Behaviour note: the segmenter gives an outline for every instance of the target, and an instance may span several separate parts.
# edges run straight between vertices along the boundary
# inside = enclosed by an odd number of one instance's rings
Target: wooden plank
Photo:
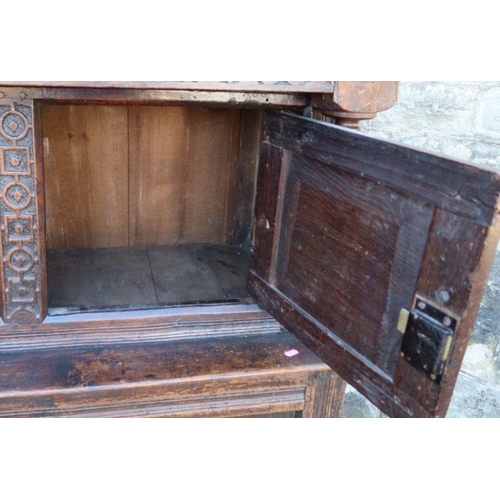
[[[159,304],[205,303],[223,301],[227,299],[227,295],[214,274],[200,256],[200,249],[192,245],[171,245],[167,246],[148,247],[148,253],[152,270],[157,298]]]
[[[239,125],[239,111],[184,108],[138,107],[130,110],[130,245],[156,245],[204,242],[225,243],[231,230],[234,211],[234,192]]]
[[[261,111],[249,111],[245,110],[241,112],[240,129],[240,142],[239,146],[236,179],[235,198],[236,202],[235,207],[234,222],[231,243],[249,248],[251,237],[251,230],[255,205],[256,186],[263,116]]]
[[[219,285],[224,291],[227,299],[240,299],[245,300],[249,299],[248,293],[246,287],[249,263],[249,256],[248,252],[240,248],[227,245],[196,245],[197,255],[197,260],[205,263],[216,278]]]
[[[48,154],[44,157],[47,239],[48,249],[115,247],[128,245],[128,147],[127,108],[102,106],[63,106],[50,105],[42,107],[43,136],[48,140]]]
[[[239,335],[249,336],[274,333],[281,331],[280,325],[266,312],[254,304],[232,303],[228,304],[179,306],[168,308],[119,311],[91,312],[84,312],[47,317],[43,323],[32,325],[21,325],[14,330],[9,325],[0,325],[0,337],[2,350],[62,348],[86,345],[132,344],[139,342],[152,342],[164,340],[177,340],[210,337],[225,337]]]
[[[272,82],[258,81],[164,81],[54,81],[43,82],[30,81],[0,82],[0,87],[25,87],[48,88],[88,88],[111,89],[156,89],[179,90],[212,90],[227,91],[286,92],[327,92],[334,92],[334,82],[330,81],[276,81]]]
[[[174,245],[143,247],[128,247],[108,249],[78,249],[49,251],[49,304],[53,315],[56,308],[69,308],[87,310],[123,307],[130,309],[154,305],[220,302],[231,300],[247,299],[246,282],[248,267],[248,253],[241,249],[225,245]]]
[[[305,403],[302,418],[340,418],[342,415],[347,385],[345,381],[338,375],[332,371],[327,371],[309,375],[308,386],[305,395]]]
[[[25,415],[89,415],[110,412],[109,416],[138,412],[149,409],[152,413],[179,414],[198,416],[221,413],[224,408],[250,407],[250,413],[279,412],[302,410],[304,402],[304,391],[309,376],[329,370],[322,362],[289,333],[259,335],[248,337],[244,335],[227,338],[208,338],[189,341],[142,343],[132,345],[84,346],[77,348],[0,352],[1,371],[0,376],[0,412],[2,416]],[[294,348],[300,354],[289,358],[284,353]],[[249,405],[244,402],[249,398],[255,401]]]
[[[490,225],[493,218],[498,212],[498,201],[500,178],[499,174],[475,166],[394,143],[370,137],[365,134],[346,130],[334,125],[323,123],[285,113],[280,114],[269,112],[265,115],[264,138],[275,146],[286,149],[348,171],[386,185],[406,194],[420,199],[444,210],[450,211],[486,226]]]
[[[177,245],[148,247],[148,253],[159,304],[203,303],[242,299],[247,299],[246,282],[248,267],[248,254],[244,250],[226,245],[218,245],[201,244],[197,245]]]
[[[284,167],[283,165],[286,161],[283,150],[275,147],[268,143],[263,143],[260,152],[256,201],[254,219],[251,258],[250,266],[255,272],[261,276],[268,276],[273,256],[273,243],[277,212],[278,194],[277,186],[279,185],[281,172]]]
[[[57,250],[48,252],[48,269],[49,307],[56,308],[94,309],[99,308],[125,306],[152,305],[157,304],[157,300],[147,254],[146,247],[136,247],[134,248],[87,249]]]
[[[3,87],[0,92],[5,98],[18,100],[29,99],[40,100],[46,103],[84,104],[125,104],[140,105],[149,104],[203,106],[231,108],[248,108],[252,109],[263,108],[280,109],[287,108],[291,109],[295,108],[299,109],[307,106],[310,100],[308,94],[300,93],[282,93],[229,91],[177,90],[136,89],[116,88],[75,88],[17,87]]]

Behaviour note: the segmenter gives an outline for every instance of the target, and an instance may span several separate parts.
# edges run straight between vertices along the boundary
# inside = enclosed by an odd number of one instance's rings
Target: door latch
[[[430,379],[439,384],[444,371],[445,364],[449,357],[457,324],[457,320],[446,313],[421,300],[417,300],[416,308],[411,311],[401,310],[398,326],[398,330],[404,334],[401,351],[405,360],[420,371],[426,374]]]

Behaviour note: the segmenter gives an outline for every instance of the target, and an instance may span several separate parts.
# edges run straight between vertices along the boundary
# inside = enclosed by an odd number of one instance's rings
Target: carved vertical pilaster
[[[46,258],[44,226],[42,179],[43,172],[41,148],[41,131],[39,115],[32,100],[0,100],[0,240],[2,261],[1,270],[1,282],[2,294],[1,315],[5,323],[23,324],[42,322],[46,314]]]

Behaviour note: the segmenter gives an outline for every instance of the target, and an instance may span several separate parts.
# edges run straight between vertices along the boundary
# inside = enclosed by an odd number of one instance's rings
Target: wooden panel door
[[[498,207],[500,179],[496,174],[468,165],[316,121],[288,114],[266,113],[261,152],[249,288],[260,304],[359,391],[390,416],[445,416],[498,240]]]

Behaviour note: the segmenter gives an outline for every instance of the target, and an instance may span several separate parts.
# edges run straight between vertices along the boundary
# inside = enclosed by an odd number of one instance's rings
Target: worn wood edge
[[[500,239],[500,216],[496,217],[494,226],[488,231],[484,243],[484,249],[479,264],[479,269],[471,291],[467,309],[464,315],[457,334],[461,340],[459,345],[454,341],[450,355],[450,363],[445,369],[443,380],[443,390],[440,395],[440,398],[436,407],[436,415],[444,417],[453,396],[454,389],[457,381],[460,369],[474,326],[476,318],[482,299],[487,280],[497,251],[498,243]],[[448,376],[450,372],[454,373],[453,377]]]
[[[269,394],[263,394],[259,391],[229,395],[225,394],[217,395],[210,395],[198,398],[178,399],[167,398],[163,400],[153,399],[136,402],[101,405],[97,404],[76,406],[72,408],[56,408],[50,409],[38,408],[27,410],[0,411],[0,418],[49,416],[54,417],[100,418],[107,417],[123,418],[132,417],[210,418],[216,418],[255,415],[288,411],[302,411],[304,406],[304,391],[301,387],[297,389],[279,389]]]
[[[120,81],[5,81],[0,83],[0,87],[28,87],[52,89],[57,88],[65,88],[86,89],[90,88],[113,89],[168,90],[209,90],[238,92],[245,91],[280,93],[286,92],[311,93],[326,93],[334,91],[334,81],[287,82],[233,81]]]
[[[109,89],[95,88],[84,88],[80,89],[68,88],[51,88],[17,87],[2,90],[3,100],[14,100],[21,105],[25,99],[38,100],[45,104],[55,103],[68,104],[102,104],[155,105],[190,105],[201,106],[205,105],[230,107],[251,108],[273,108],[304,107],[308,105],[310,97],[306,94],[280,93],[234,92],[225,92],[193,90],[145,90],[114,88]]]
[[[461,162],[449,157],[430,153],[420,149],[373,137],[361,132],[346,130],[342,127],[285,112],[277,113],[266,113],[264,128],[264,140],[270,144],[308,157],[386,185],[411,197],[417,197],[442,209],[470,219],[484,226],[490,226],[493,219],[500,210],[500,175],[494,171],[471,163]],[[464,177],[461,182],[463,191],[473,187],[480,198],[468,199],[456,191],[455,182],[444,180],[448,193],[436,188],[442,181],[437,182],[436,169],[449,172],[453,178]],[[334,145],[337,140],[351,148],[353,154],[345,157],[327,151],[326,143],[315,137],[313,133],[323,134],[325,130],[326,126],[333,136],[328,147],[333,151]],[[398,160],[402,147],[416,156],[411,160],[427,167],[425,172],[430,178],[423,180],[419,174],[405,166],[402,160]],[[360,148],[371,154],[371,163],[367,164],[356,159]],[[384,150],[384,155],[374,154],[369,150],[373,144]],[[391,156],[394,165],[389,165],[385,158],[395,152],[397,156]],[[479,180],[481,189],[475,187]]]
[[[303,397],[299,397],[304,391],[297,391],[297,394],[288,394],[284,392],[271,395],[263,395],[259,393],[242,395],[238,398],[221,395],[203,398],[198,401],[177,403],[153,400],[138,404],[128,404],[119,405],[80,407],[72,409],[37,410],[6,413],[0,413],[0,418],[25,417],[31,418],[36,417],[92,418],[222,418],[241,417],[271,413],[278,413],[292,411],[302,411],[304,404]]]
[[[38,254],[40,299],[41,321],[47,316],[48,307],[47,259],[46,249],[47,247],[46,238],[47,234],[46,229],[46,205],[44,185],[44,164],[43,145],[41,107],[38,103],[33,102],[33,144],[35,176],[36,204],[36,218],[38,241]]]
[[[85,321],[70,323],[44,323],[27,331],[19,331],[20,329],[3,328],[0,338],[0,351],[14,350],[59,348],[120,343],[124,345],[147,342],[156,342],[164,340],[185,340],[218,337],[232,337],[244,334],[250,336],[282,332],[282,326],[273,318],[263,311],[242,311],[211,317],[194,313],[181,316],[175,313],[166,316],[135,318],[125,317],[107,321]]]
[[[233,397],[242,397],[248,395],[260,397],[274,393],[273,397],[276,401],[276,392],[282,392],[286,395],[292,393],[293,403],[299,403],[302,411],[308,376],[317,372],[330,371],[325,364],[319,361],[288,367],[254,371],[230,371],[223,374],[197,376],[142,382],[133,382],[87,387],[65,387],[31,391],[13,391],[0,393],[0,417],[19,415],[21,405],[25,406],[30,405],[29,413],[38,408],[45,412],[59,408],[63,411],[70,410],[77,414],[90,407],[90,409],[121,406],[134,407],[138,405],[148,405],[152,402],[164,403],[168,401],[174,406],[195,400],[204,400],[209,403],[217,397],[229,400]],[[100,400],[107,401],[101,405]]]
[[[345,400],[345,394],[347,386],[346,382],[337,374],[332,371],[313,374],[309,376],[308,386],[305,393],[305,402],[303,413],[303,418],[341,418]]]
[[[232,228],[231,243],[247,248],[251,245],[251,231],[255,209],[258,169],[262,131],[263,115],[262,111],[242,111],[240,114],[240,123],[238,153],[236,183],[234,205],[235,203],[235,215]]]
[[[433,417],[429,412],[396,386],[391,378],[381,371],[369,361],[360,358],[348,344],[336,338],[333,332],[327,332],[326,328],[315,321],[307,314],[255,274],[250,272],[249,287],[250,293],[274,316],[307,347],[351,385],[390,417]]]

